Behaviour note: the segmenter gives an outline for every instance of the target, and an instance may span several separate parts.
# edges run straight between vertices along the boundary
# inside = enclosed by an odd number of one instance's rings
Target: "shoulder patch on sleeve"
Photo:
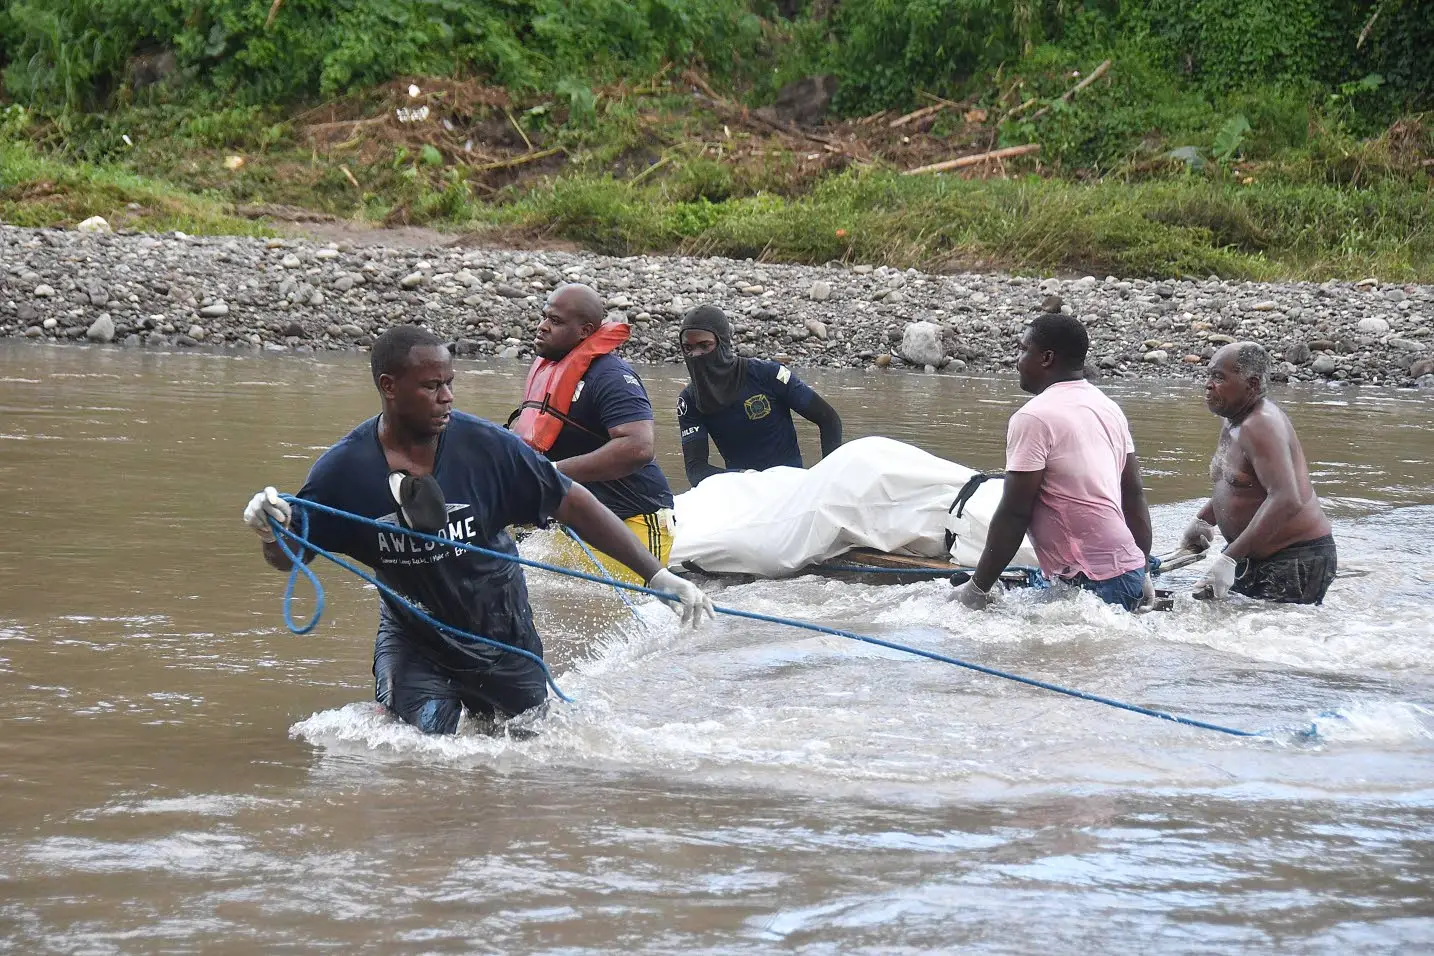
[[[783,384],[788,384],[792,376],[790,369],[783,365],[780,365],[776,374],[776,379]]]

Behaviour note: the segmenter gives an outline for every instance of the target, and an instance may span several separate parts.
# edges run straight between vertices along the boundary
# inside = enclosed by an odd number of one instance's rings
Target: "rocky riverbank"
[[[1276,379],[1434,386],[1434,286],[1396,285],[1377,281],[1269,284],[1209,280],[1169,282],[1104,278],[1045,279],[973,274],[935,275],[858,265],[788,266],[718,259],[640,257],[620,259],[582,253],[515,251],[444,246],[420,249],[280,239],[216,238],[0,228],[0,336],[152,347],[288,350],[356,349],[393,324],[418,321],[454,342],[459,355],[527,359],[545,294],[563,281],[585,282],[606,296],[610,317],[631,323],[634,335],[623,353],[633,360],[658,362],[677,359],[677,320],[686,309],[703,302],[717,303],[732,315],[743,354],[779,358],[799,366],[908,368],[936,372],[983,372],[1012,366],[1020,331],[1039,312],[1063,311],[1080,317],[1092,334],[1090,364],[1109,377],[1194,377],[1218,345],[1239,339],[1259,340],[1276,355]]]

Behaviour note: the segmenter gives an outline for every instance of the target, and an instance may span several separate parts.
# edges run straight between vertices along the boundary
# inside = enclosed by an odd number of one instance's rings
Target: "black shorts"
[[[1281,603],[1320,605],[1337,571],[1337,552],[1332,534],[1291,545],[1263,559],[1247,559],[1238,563],[1236,581],[1231,589],[1235,592],[1249,597]]]
[[[543,670],[534,661],[516,654],[502,653],[491,666],[464,666],[466,662],[438,658],[398,628],[381,626],[376,640],[373,667],[376,700],[401,719],[427,733],[449,734],[455,732],[463,709],[482,717],[511,717],[543,704],[548,688]],[[534,652],[541,656],[541,645]]]

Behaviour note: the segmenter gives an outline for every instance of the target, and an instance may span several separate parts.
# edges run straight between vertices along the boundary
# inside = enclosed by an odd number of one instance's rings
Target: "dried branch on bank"
[[[1079,83],[1060,97],[1060,101],[1068,103],[1074,99],[1075,95],[1092,84],[1109,70],[1112,64],[1111,60],[1107,59]],[[1050,111],[1052,106],[1048,105],[1035,112],[1029,119],[1033,122]]]
[[[971,167],[987,162],[998,161],[1036,153],[1041,149],[1041,144],[1027,144],[968,156],[915,168],[904,171],[904,175],[914,175],[947,171]]]
[[[897,118],[888,123],[888,128],[894,129],[905,125],[910,122],[932,115],[947,108],[947,104],[942,102],[920,108]]]
[[[528,153],[509,159],[472,166],[473,171],[488,171],[509,168],[527,164],[551,156],[556,155],[565,151],[562,147],[553,147],[551,148]]]

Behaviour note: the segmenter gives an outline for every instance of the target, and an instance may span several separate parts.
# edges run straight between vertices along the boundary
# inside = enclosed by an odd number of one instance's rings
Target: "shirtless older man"
[[[1206,401],[1210,410],[1225,419],[1211,468],[1214,492],[1185,533],[1183,545],[1192,550],[1205,550],[1213,537],[1212,520],[1229,543],[1200,583],[1219,599],[1231,592],[1282,603],[1320,604],[1337,570],[1337,555],[1331,528],[1311,484],[1305,456],[1290,419],[1266,394],[1270,361],[1266,349],[1253,342],[1224,345],[1209,362]]]

